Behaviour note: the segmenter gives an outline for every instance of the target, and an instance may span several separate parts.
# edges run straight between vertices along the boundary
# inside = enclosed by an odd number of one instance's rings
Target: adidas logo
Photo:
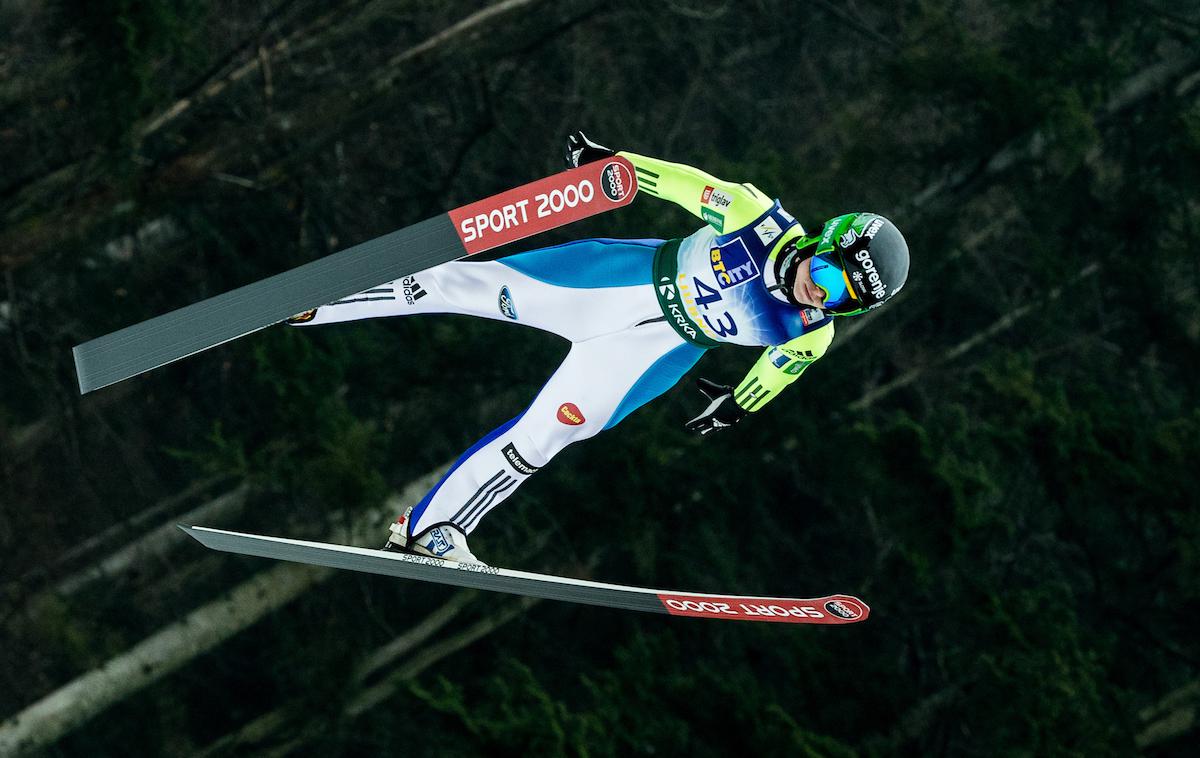
[[[408,277],[402,280],[402,289],[406,302],[410,305],[414,305],[416,301],[424,297],[427,293],[419,284],[414,277]]]

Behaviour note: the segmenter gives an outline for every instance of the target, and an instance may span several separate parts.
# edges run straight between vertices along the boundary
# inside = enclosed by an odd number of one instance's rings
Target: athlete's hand
[[[718,384],[701,378],[696,381],[698,389],[710,400],[708,407],[699,415],[686,423],[686,428],[701,435],[734,425],[748,413],[735,402],[732,387]]]
[[[610,157],[615,154],[613,150],[598,144],[588,139],[582,131],[576,131],[568,136],[566,140],[565,159],[568,168],[575,168],[588,163]]]

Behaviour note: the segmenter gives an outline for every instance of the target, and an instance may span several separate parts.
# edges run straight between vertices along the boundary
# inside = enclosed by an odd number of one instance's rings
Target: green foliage
[[[532,667],[505,655],[497,663],[495,673],[468,689],[441,676],[429,686],[415,685],[411,691],[424,704],[449,719],[442,733],[471,735],[471,743],[449,738],[451,752],[467,753],[485,749],[500,755],[602,756],[684,754],[714,757],[744,751],[750,755],[785,750],[790,754],[842,758],[856,754],[846,743],[801,726],[787,701],[776,700],[788,691],[779,685],[792,678],[787,673],[763,679],[751,672],[743,650],[735,646],[713,661],[691,657],[691,642],[686,646],[667,631],[637,633],[613,652],[608,667],[588,674],[540,675]],[[564,684],[571,694],[563,696]]]
[[[265,98],[266,69],[242,77],[156,135],[138,204],[109,203],[111,172],[78,182],[60,208],[82,230],[72,247],[31,246],[38,263],[16,268],[7,294],[20,318],[4,323],[5,421],[16,427],[50,416],[50,441],[4,469],[6,559],[16,566],[52,565],[63,544],[134,514],[202,472],[227,473],[259,485],[245,525],[301,536],[444,463],[526,405],[567,349],[562,341],[509,324],[446,316],[298,329],[275,327],[141,379],[129,397],[76,403],[62,321],[83,339],[242,284],[556,168],[564,123],[611,145],[685,162],[778,196],[808,226],[847,208],[876,208],[897,220],[914,251],[913,276],[896,304],[858,324],[839,324],[835,348],[786,393],[734,429],[699,440],[680,428],[702,402],[687,381],[607,432],[564,451],[472,535],[473,547],[502,566],[583,572],[613,582],[754,594],[858,593],[873,607],[869,622],[830,630],[687,622],[547,602],[429,670],[415,686],[355,720],[345,717],[357,661],[405,632],[446,597],[445,588],[341,575],[63,744],[63,755],[196,750],[282,704],[291,708],[261,753],[318,732],[294,751],[350,755],[402,747],[415,755],[1132,755],[1144,710],[1195,679],[1200,602],[1200,468],[1199,244],[1200,109],[1179,78],[1117,113],[1107,107],[1123,83],[1159,65],[1191,28],[1143,3],[860,3],[610,4],[589,15],[574,3],[538,3],[404,62],[388,88],[370,88],[387,61],[479,9],[461,4],[279,4],[266,24],[257,8],[125,1],[58,5],[78,84],[69,102],[90,134],[71,150],[101,154],[126,141],[136,121],[198,79],[188,51],[204,40],[207,68],[253,56],[259,39],[295,34],[285,56],[267,52],[275,95]],[[261,564],[188,554],[177,569],[47,610],[35,662],[4,649],[3,684],[35,680],[42,690],[184,612]],[[679,237],[695,227],[687,213],[646,199],[538,242],[581,236]],[[123,260],[104,251],[161,214],[179,224],[179,238]],[[60,219],[16,190],[2,217],[34,244]],[[732,383],[744,374],[754,350],[711,350],[694,373]],[[463,613],[463,624],[494,607],[490,596]],[[29,354],[55,356],[50,369],[30,365]]]
[[[108,657],[122,651],[125,641],[117,630],[104,630],[97,635],[95,620],[91,615],[80,614],[79,610],[56,598],[48,598],[39,606],[36,621],[28,633],[37,644],[54,651],[59,657],[56,664],[65,668],[57,675],[72,675],[103,663]]]
[[[251,470],[244,441],[229,438],[226,434],[221,421],[216,420],[206,438],[206,447],[198,449],[165,448],[167,453],[195,467],[198,472],[211,475],[226,475],[240,477],[250,476]]]
[[[495,754],[505,755],[586,756],[611,754],[597,749],[604,735],[603,725],[592,715],[575,713],[545,690],[529,667],[507,657],[498,663],[498,673],[483,684],[483,700],[491,706],[483,707],[467,703],[462,690],[444,678],[439,678],[431,691],[415,685],[412,693],[436,710],[455,717],[469,734]]]
[[[167,67],[182,68],[197,57],[194,38],[206,5],[195,0],[107,0],[96,2],[85,0],[59,0],[56,12],[62,28],[74,41],[81,60],[78,70],[84,78],[80,83],[81,111],[93,117],[92,128],[100,130],[100,140],[109,144],[127,138],[135,121],[150,108],[161,103],[169,93],[170,73],[162,70]]]

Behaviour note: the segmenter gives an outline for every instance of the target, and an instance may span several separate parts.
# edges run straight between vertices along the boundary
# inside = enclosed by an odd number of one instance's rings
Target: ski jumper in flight
[[[896,226],[880,215],[862,212],[837,215],[812,236],[776,201],[752,185],[725,182],[692,167],[620,151],[635,166],[639,190],[679,205],[705,222],[695,233],[680,239],[585,239],[479,263],[468,260],[446,263],[295,316],[287,323],[306,326],[381,317],[439,313],[464,314],[515,323],[555,333],[571,342],[568,355],[526,409],[482,438],[461,456],[433,489],[393,524],[385,548],[478,564],[465,539],[482,520],[565,447],[617,425],[633,411],[673,387],[707,350],[727,343],[765,348],[736,388],[698,379],[709,404],[686,428],[703,435],[732,425],[764,407],[826,352],[833,338],[835,318],[860,314],[879,306],[902,288],[910,268],[907,244]],[[574,167],[615,154],[577,132],[567,139],[567,163]]]

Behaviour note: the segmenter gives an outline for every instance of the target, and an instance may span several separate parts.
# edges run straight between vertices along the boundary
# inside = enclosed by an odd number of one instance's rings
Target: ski
[[[82,395],[268,327],[304,311],[447,262],[492,249],[630,203],[638,191],[633,165],[618,155],[547,177],[447,212],[295,268],[77,345],[72,349]]]
[[[462,564],[434,558],[363,548],[180,525],[181,529],[210,549],[239,554],[527,596],[645,612],[712,619],[829,625],[856,623],[869,617],[870,608],[861,600],[847,594],[805,599],[738,596],[659,590],[519,571],[475,564]]]

